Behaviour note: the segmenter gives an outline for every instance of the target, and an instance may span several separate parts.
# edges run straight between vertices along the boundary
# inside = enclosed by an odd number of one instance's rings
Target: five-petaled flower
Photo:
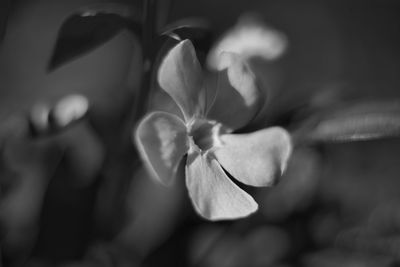
[[[258,206],[252,197],[233,182],[228,176],[226,172],[242,183],[253,186],[268,186],[274,184],[285,168],[292,150],[291,139],[287,131],[279,127],[272,127],[245,134],[234,134],[235,130],[242,129],[251,121],[260,109],[262,103],[265,98],[259,89],[254,75],[245,60],[238,55],[231,53],[221,53],[221,59],[227,67],[217,73],[203,71],[197,59],[193,44],[186,40],[176,45],[166,56],[160,66],[158,73],[158,83],[172,98],[180,108],[182,116],[160,111],[151,112],[138,124],[135,137],[138,149],[148,168],[156,179],[164,184],[170,184],[176,175],[180,163],[187,154],[185,170],[186,185],[195,209],[200,215],[209,220],[233,219],[247,216],[257,210]]]

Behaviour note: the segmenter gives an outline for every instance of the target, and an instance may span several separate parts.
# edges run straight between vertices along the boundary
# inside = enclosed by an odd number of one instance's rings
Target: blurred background
[[[54,48],[58,32],[64,20],[83,5],[108,1],[76,0],[17,0],[11,2],[6,34],[0,47],[0,127],[7,130],[17,117],[23,117],[38,105],[52,105],[69,94],[82,94],[90,100],[89,117],[59,133],[43,138],[21,138],[15,130],[1,135],[0,192],[1,266],[285,266],[400,266],[400,142],[395,139],[297,148],[281,183],[272,188],[247,188],[259,203],[260,209],[254,216],[236,221],[212,223],[203,220],[195,214],[186,193],[183,179],[169,189],[154,183],[142,169],[133,163],[130,136],[121,134],[126,127],[133,128],[125,119],[141,81],[142,53],[138,37],[123,31],[101,46],[49,73],[46,69]],[[274,92],[275,100],[257,122],[262,125],[273,118],[272,112],[294,104],[309,101],[320,92],[329,92],[314,100],[322,106],[338,99],[391,99],[400,97],[400,3],[387,0],[316,1],[262,0],[233,1],[223,0],[174,0],[168,22],[188,17],[202,17],[208,20],[217,36],[233,26],[241,14],[258,12],[266,23],[285,34],[289,43],[286,53],[278,60],[261,65],[257,70],[264,85]],[[136,1],[120,1],[137,7]]]

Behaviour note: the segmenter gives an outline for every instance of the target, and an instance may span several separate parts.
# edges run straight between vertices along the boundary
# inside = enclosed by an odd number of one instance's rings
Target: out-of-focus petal
[[[223,56],[231,62],[230,67],[226,70],[219,72],[218,89],[215,101],[208,112],[207,117],[220,122],[232,129],[237,129],[242,127],[249,123],[259,110],[263,99],[263,96],[258,87],[256,78],[248,64],[237,55],[232,53],[224,53]]]
[[[135,137],[138,149],[146,165],[153,175],[162,183],[166,185],[170,184],[175,176],[180,162],[183,156],[187,153],[188,147],[186,127],[179,117],[163,112],[153,112],[145,117],[140,123],[135,133]]]
[[[229,134],[220,136],[222,146],[214,151],[216,157],[225,170],[238,180],[248,185],[257,186],[269,186],[274,184],[284,171],[292,150],[292,145],[289,133],[280,127],[273,127],[254,132],[249,134]]]
[[[285,51],[288,44],[286,36],[274,29],[266,25],[259,19],[253,16],[248,15],[241,18],[235,27],[234,27],[223,36],[211,50],[208,55],[207,64],[210,69],[221,70],[229,66],[229,62],[220,56],[223,51],[229,52],[234,52],[246,58],[255,57],[259,57],[266,60],[273,60],[279,58]]]
[[[189,40],[186,40],[181,42],[171,49],[161,63],[158,73],[158,81],[161,87],[171,96],[181,109],[186,120],[190,119],[195,114],[203,112],[205,101],[203,86],[203,75],[201,67],[197,59],[194,47]]]
[[[64,127],[80,119],[85,116],[89,109],[89,102],[87,98],[81,95],[69,95],[60,100],[54,107],[52,111],[52,118],[57,127]]]
[[[247,216],[257,210],[258,206],[254,199],[231,181],[224,172],[220,165],[212,155],[206,153],[202,155],[199,151],[194,150],[189,153],[186,168],[186,183],[190,197],[197,212],[203,217],[209,220],[214,220],[235,219]]]

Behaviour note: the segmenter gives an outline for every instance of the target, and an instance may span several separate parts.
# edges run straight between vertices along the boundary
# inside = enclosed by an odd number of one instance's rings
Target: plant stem
[[[2,41],[5,35],[7,26],[8,19],[10,11],[10,0],[3,0],[5,1],[0,1],[0,41]]]
[[[157,0],[144,0],[144,8],[142,20],[141,42],[143,58],[142,74],[140,88],[134,98],[135,98],[132,102],[132,106],[126,119],[128,122],[123,130],[123,140],[131,141],[132,132],[133,128],[137,123],[145,114],[147,112],[151,94],[152,72],[154,59],[157,52],[155,43],[156,43],[157,30],[155,21],[156,21]]]
[[[156,33],[156,28],[155,24],[156,18],[156,10],[157,0],[145,0],[144,13],[143,20],[142,41],[143,63],[143,74],[141,90],[139,92],[136,98],[135,109],[135,113],[134,122],[138,121],[145,113],[147,110],[151,89],[151,77],[154,58],[155,52],[154,45]]]

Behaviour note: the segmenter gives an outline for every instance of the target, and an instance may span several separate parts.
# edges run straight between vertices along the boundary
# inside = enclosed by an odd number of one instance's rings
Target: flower
[[[272,127],[246,134],[236,134],[232,132],[246,126],[257,113],[261,106],[263,98],[257,84],[255,77],[244,60],[238,54],[224,52],[221,56],[228,67],[217,73],[208,73],[203,71],[197,59],[193,45],[189,40],[184,40],[171,49],[162,62],[158,72],[158,81],[163,90],[167,92],[180,108],[182,117],[167,112],[155,111],[144,117],[137,127],[135,138],[139,152],[148,168],[156,179],[166,185],[171,184],[176,174],[181,161],[187,155],[185,167],[186,185],[192,202],[197,213],[208,220],[236,219],[247,216],[257,210],[258,206],[254,199],[231,180],[225,171],[242,183],[253,186],[268,186],[274,184],[285,168],[292,150],[291,139],[287,131],[279,127]]]
[[[281,57],[287,49],[288,45],[288,40],[284,34],[263,22],[263,20],[255,14],[246,14],[241,16],[235,26],[226,32],[217,42],[210,51],[207,58],[207,66],[211,69],[219,70],[225,68],[227,63],[219,57],[224,54],[221,52],[233,52],[240,55],[245,58],[250,58],[254,57],[261,58],[267,61],[272,61]]]

